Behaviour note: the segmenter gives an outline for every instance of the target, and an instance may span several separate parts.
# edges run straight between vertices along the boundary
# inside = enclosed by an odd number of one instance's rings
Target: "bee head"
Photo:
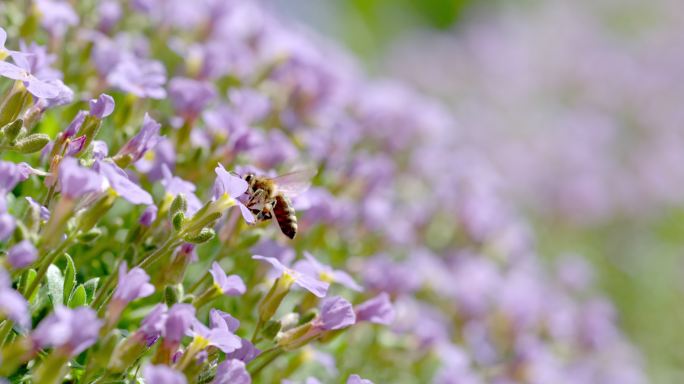
[[[252,173],[248,173],[244,176],[244,180],[251,186],[252,183],[255,177],[256,176]]]

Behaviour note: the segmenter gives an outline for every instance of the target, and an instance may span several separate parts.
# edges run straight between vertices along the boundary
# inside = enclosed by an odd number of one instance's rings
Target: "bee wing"
[[[317,170],[312,168],[305,169],[299,170],[278,176],[272,179],[279,188],[277,189],[289,197],[293,197],[306,191],[310,187],[312,178],[317,174]]]

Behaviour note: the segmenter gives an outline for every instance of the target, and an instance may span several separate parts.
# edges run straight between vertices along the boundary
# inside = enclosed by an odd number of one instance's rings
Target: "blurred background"
[[[616,302],[621,325],[642,351],[653,383],[683,383],[684,375],[684,243],[684,3],[680,0],[556,0],[545,1],[395,0],[269,0],[269,4],[288,17],[301,22],[354,51],[375,77],[395,77],[445,102],[465,131],[464,143],[487,155],[505,179],[508,198],[516,202],[535,226],[541,253],[550,260],[570,254],[581,254],[595,265],[598,284]]]

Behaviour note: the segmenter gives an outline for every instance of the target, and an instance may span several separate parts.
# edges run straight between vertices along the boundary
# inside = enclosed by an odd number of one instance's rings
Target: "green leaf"
[[[99,277],[97,277],[89,280],[84,283],[83,286],[86,292],[86,301],[87,303],[91,303],[97,290],[99,282]]]
[[[87,294],[84,285],[79,285],[74,291],[69,300],[68,307],[73,308],[86,305]]]
[[[73,260],[69,255],[65,253],[64,256],[66,260],[66,266],[64,276],[63,297],[69,299],[71,296],[74,288],[76,284],[76,273],[75,266]]]
[[[58,267],[52,264],[48,268],[46,278],[47,276],[47,289],[48,295],[52,303],[53,307],[58,305],[62,305],[64,302],[63,287],[64,289],[64,278],[61,272]]]

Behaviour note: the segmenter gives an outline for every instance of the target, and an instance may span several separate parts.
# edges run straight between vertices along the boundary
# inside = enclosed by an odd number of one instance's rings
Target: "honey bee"
[[[295,238],[297,231],[297,217],[289,197],[295,196],[307,190],[316,171],[307,169],[292,172],[272,178],[258,176],[253,173],[248,173],[243,177],[249,186],[247,192],[249,196],[246,206],[255,216],[257,222],[269,221],[274,215],[281,232],[290,239]]]

